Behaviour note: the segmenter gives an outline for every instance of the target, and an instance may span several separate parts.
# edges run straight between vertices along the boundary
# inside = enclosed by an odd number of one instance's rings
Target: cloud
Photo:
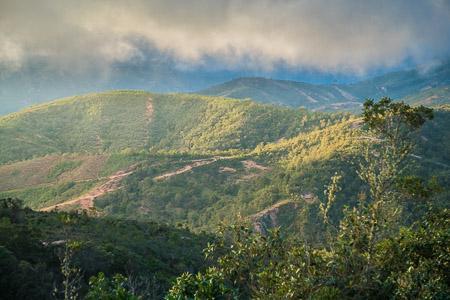
[[[295,1],[279,0],[251,0],[241,1],[225,0],[209,1],[205,0],[117,1],[90,0],[68,1],[1,0],[0,5],[0,65],[16,69],[34,60],[42,60],[57,68],[70,69],[81,71],[92,68],[104,68],[118,62],[122,63],[141,59],[148,54],[148,49],[155,49],[164,56],[169,56],[181,65],[198,66],[213,62],[229,69],[243,68],[269,70],[279,65],[294,68],[306,68],[331,72],[347,72],[360,73],[375,68],[397,65],[407,59],[424,62],[450,54],[450,3],[445,0],[425,0],[421,1],[405,0],[392,1],[326,0]]]
[[[2,66],[8,70],[18,70],[21,66],[21,62],[24,56],[23,49],[18,45],[4,36],[0,36],[0,66]]]

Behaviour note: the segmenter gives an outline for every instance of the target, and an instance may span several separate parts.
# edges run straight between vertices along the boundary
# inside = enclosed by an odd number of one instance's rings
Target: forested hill
[[[281,138],[286,138],[340,121],[347,116],[343,114],[332,115],[258,104],[250,101],[241,101],[215,97],[180,94],[172,94],[166,95],[132,91],[117,91],[73,97],[29,108],[18,113],[11,114],[0,118],[0,163],[21,160],[53,153],[98,153],[111,152],[129,149],[138,150],[145,149],[207,152],[252,149],[260,143],[273,142]]]
[[[304,107],[309,109],[329,111],[359,111],[363,101],[367,98],[377,99],[386,96],[399,100],[404,100],[412,104],[426,103],[428,105],[450,103],[450,62],[427,70],[419,69],[389,73],[375,78],[350,84],[312,84],[300,82],[262,78],[240,78],[199,91],[200,94],[237,98],[250,98],[263,103],[269,103],[285,105],[295,107]]]
[[[357,191],[359,183],[352,162],[358,154],[357,146],[361,123],[357,116],[343,113],[324,113],[217,97],[180,94],[163,95],[137,91],[116,91],[72,97],[33,107],[0,119],[0,137],[3,142],[0,146],[0,197],[20,197],[29,208],[50,210],[58,207],[65,210],[94,208],[107,215],[176,224],[187,224],[196,231],[206,230],[211,231],[222,221],[232,222],[239,215],[249,217],[286,200],[305,213],[309,208],[301,198],[305,195],[313,195],[312,206],[318,205],[324,187],[336,170],[345,170],[345,187],[339,198],[341,206],[354,200],[345,197]],[[436,174],[444,184],[448,174],[449,163],[448,150],[448,108],[443,107],[436,112],[436,118],[425,125],[414,158],[423,174]],[[298,232],[314,232],[314,218],[306,218],[287,210],[288,215],[279,218],[270,225],[280,225]]]
[[[79,293],[101,295],[102,291],[120,291],[123,286],[160,297],[167,292],[170,280],[184,271],[194,272],[209,265],[202,262],[201,250],[208,238],[204,233],[213,234],[220,224],[245,223],[253,231],[266,235],[278,227],[285,236],[299,238],[313,246],[323,246],[329,230],[321,220],[327,197],[323,192],[330,184],[331,178],[341,178],[332,207],[325,209],[331,224],[338,224],[350,211],[344,207],[354,207],[364,199],[368,189],[357,173],[358,164],[364,159],[364,141],[371,137],[361,117],[345,113],[326,113],[219,97],[179,94],[164,95],[137,91],[115,91],[72,97],[33,107],[0,118],[0,199],[9,198],[0,203],[0,265],[8,270],[19,270],[17,276],[3,276],[1,282],[14,298],[21,298],[20,282],[31,283],[23,293],[39,292],[50,298],[53,281],[60,290],[64,282],[64,261],[58,262],[69,243],[75,242],[71,263],[86,272]],[[449,191],[445,189],[450,183],[449,107],[444,105],[435,110],[434,117],[413,133],[415,147],[407,158],[409,167],[403,171],[414,175],[405,178],[408,197],[402,202],[401,225],[408,225],[424,215],[427,207],[424,198],[433,193],[432,206],[438,209],[447,206]],[[22,209],[10,198],[19,198],[27,208]],[[128,276],[127,283],[123,277],[112,277],[116,271]],[[87,292],[87,277],[96,273]],[[180,277],[175,287],[185,285]],[[212,281],[197,277],[209,285]],[[43,282],[37,274],[43,274]]]

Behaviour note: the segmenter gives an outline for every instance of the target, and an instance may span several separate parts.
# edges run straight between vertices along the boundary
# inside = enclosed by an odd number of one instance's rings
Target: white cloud
[[[407,58],[425,62],[450,52],[450,3],[444,0],[405,1],[312,0],[286,1],[251,0],[241,1],[226,0],[208,1],[204,0],[188,1],[163,0],[159,1],[110,1],[2,0],[0,4],[0,62],[17,67],[31,59],[44,59],[59,68],[75,68],[106,67],[115,62],[121,62],[142,57],[145,44],[171,56],[183,64],[202,64],[209,58],[229,68],[253,68],[270,69],[280,63],[290,67],[311,68],[326,71],[339,71],[362,72],[374,67],[395,65]]]

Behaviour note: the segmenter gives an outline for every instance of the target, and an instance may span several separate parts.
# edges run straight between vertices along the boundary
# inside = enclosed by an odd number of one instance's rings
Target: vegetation
[[[363,218],[354,219],[349,215],[342,222],[334,242],[323,247],[313,247],[301,241],[293,241],[281,236],[279,231],[272,231],[266,236],[262,236],[247,227],[238,225],[219,232],[218,240],[207,248],[207,255],[213,259],[214,266],[203,272],[196,275],[184,274],[178,278],[166,299],[286,299],[374,299],[387,298],[410,299],[446,299],[450,291],[447,270],[450,261],[446,247],[449,241],[448,209],[441,212],[430,212],[424,220],[418,221],[413,228],[404,228],[399,232],[377,242],[368,265],[367,246],[364,236],[354,227],[346,227],[351,223],[366,226]]]
[[[58,203],[80,195],[88,189],[104,181],[106,177],[137,164],[155,171],[154,165],[170,160],[166,168],[180,166],[177,161],[220,154],[244,156],[256,146],[320,129],[347,119],[349,115],[337,114],[310,113],[304,110],[295,110],[227,99],[190,95],[160,95],[141,92],[118,91],[70,98],[34,107],[19,113],[0,118],[0,136],[4,142],[0,147],[0,162],[10,162],[0,167],[0,173],[6,179],[0,183],[0,193],[5,197],[21,197],[29,207],[39,208]],[[160,173],[170,169],[159,168]],[[134,203],[134,209],[142,206]]]
[[[147,125],[148,131],[146,146],[104,150],[101,154],[54,154],[0,166],[0,194],[4,197],[19,197],[31,208],[42,208],[75,198],[102,184],[114,173],[135,166],[134,172],[121,182],[121,189],[96,199],[95,205],[102,213],[117,217],[156,221],[173,224],[182,223],[199,232],[203,230],[213,231],[221,221],[232,222],[239,215],[250,217],[284,200],[295,204],[292,210],[278,209],[279,221],[267,223],[268,228],[281,224],[284,230],[309,236],[310,242],[316,242],[320,235],[316,226],[319,204],[316,200],[332,175],[341,169],[343,190],[337,197],[335,207],[331,208],[330,215],[337,220],[342,217],[342,206],[356,203],[361,184],[354,165],[361,151],[355,146],[359,143],[361,120],[351,115],[315,113],[233,100],[192,95],[159,95],[140,92],[113,92],[65,100],[33,109],[57,119],[58,113],[49,108],[67,105],[69,111],[94,111],[93,104],[102,107],[104,113],[97,115],[89,130],[79,134],[85,139],[95,139],[96,124],[117,119],[122,123],[123,116],[110,106],[132,102],[143,110],[151,98],[153,112]],[[448,131],[448,108],[442,107],[436,111],[434,120],[425,125],[419,138],[412,171],[422,178],[430,178],[432,173],[442,186],[448,181]],[[187,166],[197,159],[211,159],[216,155],[227,158],[160,181],[153,178]],[[80,160],[82,164],[55,177],[67,163],[71,165]],[[116,135],[131,138],[130,128],[117,128]],[[244,167],[245,160],[254,161],[266,170]],[[140,110],[138,115],[129,112],[135,123],[142,115]],[[313,201],[305,202],[302,195],[313,195]],[[43,126],[41,135],[49,128]],[[59,129],[66,123],[57,124]],[[20,127],[23,132],[29,127]],[[138,146],[139,140],[131,143]],[[20,119],[24,116],[11,117]]]
[[[123,293],[118,286],[127,277],[127,287],[132,287],[135,293],[148,297],[161,298],[175,276],[187,271],[199,270],[204,266],[200,250],[206,246],[207,236],[193,234],[187,229],[171,227],[150,222],[141,222],[104,218],[92,218],[85,214],[67,213],[60,212],[42,213],[22,208],[20,202],[14,199],[5,199],[0,201],[0,286],[3,299],[49,299],[55,296],[59,298],[74,299],[76,294],[83,297],[89,289],[88,298],[95,299],[101,293],[105,293],[103,286],[112,284],[118,295]]]
[[[314,84],[284,80],[279,80],[252,77],[235,79],[206,89],[199,92],[200,94],[243,99],[252,99],[258,102],[276,104],[325,111],[345,111],[360,112],[365,98],[380,98],[388,95],[396,99],[400,99],[412,105],[428,105],[449,104],[449,97],[448,86],[450,82],[450,64],[449,62],[431,68],[426,71],[420,68],[406,71],[393,72],[370,79],[350,84]]]
[[[68,171],[70,171],[80,166],[82,162],[80,161],[64,161],[53,167],[53,168],[48,175],[49,179],[55,179],[57,178],[64,173]]]
[[[355,146],[361,143],[361,130],[356,126],[361,120],[353,119],[298,135],[290,139],[282,139],[275,143],[260,144],[251,152],[207,165],[162,181],[152,180],[156,176],[189,164],[190,160],[201,157],[178,156],[166,157],[166,164],[155,166],[150,163],[142,165],[140,169],[126,179],[122,190],[108,195],[96,201],[96,207],[106,213],[120,217],[132,216],[139,219],[152,219],[175,224],[181,222],[196,230],[204,230],[213,231],[221,221],[232,222],[238,215],[250,216],[282,201],[289,200],[296,203],[294,211],[279,210],[279,224],[284,223],[283,230],[309,235],[311,243],[319,237],[316,224],[319,205],[316,199],[321,196],[323,188],[336,171],[343,171],[341,182],[343,191],[337,196],[335,207],[331,208],[330,215],[337,220],[341,218],[343,206],[357,203],[362,183],[356,172],[361,149]],[[448,147],[445,138],[448,134],[440,130],[448,125],[448,112],[439,110],[435,114],[435,119],[424,126],[419,137],[418,144],[408,168],[421,178],[430,178],[434,174],[440,185],[445,186],[449,177],[449,168],[441,164],[450,161],[446,151]],[[243,164],[244,160],[252,160],[271,170],[246,169]],[[306,194],[312,194],[314,199],[306,203],[301,196]],[[231,172],[220,171],[225,167],[230,168]],[[446,196],[442,196],[442,203]]]
[[[326,118],[330,123],[339,121],[345,115],[337,115],[313,114],[303,110],[296,110],[259,104],[249,101],[239,101],[221,98],[216,98],[194,95],[160,95],[153,97],[154,109],[154,119],[151,124],[150,145],[156,149],[177,149],[182,151],[197,150],[208,150],[251,149],[261,142],[272,142],[284,137],[291,137],[301,132],[309,131],[322,125],[321,119]]]
[[[21,160],[52,153],[72,153],[81,152],[100,153],[108,149],[117,150],[128,148],[143,148],[147,140],[146,102],[150,95],[142,92],[112,92],[110,93],[96,94],[74,97],[50,103],[32,107],[19,113],[8,115],[0,119],[0,135],[3,142],[0,147],[1,158],[0,162],[14,161]]]
[[[413,149],[411,136],[427,119],[432,118],[431,110],[424,107],[412,108],[402,103],[393,103],[385,97],[378,104],[367,100],[363,116],[371,142],[363,145],[370,154],[363,158],[358,173],[367,188],[366,198],[361,195],[357,206],[345,209],[343,218],[335,226],[328,213],[335,200],[335,196],[339,189],[340,176],[334,176],[326,191],[327,201],[319,206],[326,230],[325,239],[321,245],[313,247],[303,240],[284,239],[276,229],[265,235],[255,233],[243,224],[223,228],[219,231],[217,241],[206,248],[206,258],[212,258],[214,265],[206,271],[195,276],[185,274],[178,278],[166,299],[201,298],[240,298],[297,299],[301,298],[322,299],[369,299],[390,298],[409,299],[413,298],[430,299],[446,299],[450,293],[449,278],[446,271],[450,263],[448,248],[450,240],[449,213],[448,209],[437,211],[431,209],[423,218],[416,221],[413,226],[398,228],[401,224],[394,216],[402,205],[397,182],[402,175],[403,165]]]
[[[98,153],[140,150],[149,148],[157,150],[197,151],[243,149],[252,148],[261,142],[272,142],[283,137],[291,137],[298,133],[323,126],[323,117],[330,122],[338,122],[345,115],[334,115],[312,114],[302,110],[292,110],[284,108],[260,105],[250,102],[194,95],[161,95],[130,91],[111,92],[74,97],[33,107],[23,111],[0,118],[0,136],[3,142],[0,146],[0,163],[22,160],[53,153]]]
[[[71,98],[36,107],[0,119],[0,178],[0,198],[5,198],[0,218],[0,262],[6,270],[18,270],[17,277],[4,275],[0,281],[11,294],[5,298],[29,298],[33,292],[40,298],[137,299],[142,298],[160,298],[168,292],[167,299],[246,298],[444,298],[448,291],[446,271],[448,264],[448,190],[441,188],[449,185],[449,107],[437,107],[430,122],[431,110],[385,99],[366,102],[363,115],[318,113],[222,98],[180,94],[162,95],[139,92],[118,91]],[[39,213],[31,211],[74,199],[101,186],[116,176],[122,178],[94,200],[94,206],[81,214],[62,212]],[[207,246],[208,236],[221,226],[213,242]],[[26,209],[19,206],[13,197],[23,198]],[[201,249],[206,247],[208,263],[203,261]],[[21,281],[29,284],[29,288],[19,289]],[[69,211],[79,206],[64,207]]]

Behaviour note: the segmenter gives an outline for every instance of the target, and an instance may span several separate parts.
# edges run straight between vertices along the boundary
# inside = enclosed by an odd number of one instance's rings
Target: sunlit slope
[[[338,121],[348,116],[341,114],[334,115],[321,113],[313,113],[300,109],[291,109],[270,105],[258,104],[252,101],[240,101],[223,98],[181,94],[159,95],[153,97],[154,109],[154,117],[150,128],[149,145],[157,149],[174,149],[186,151],[195,150],[225,150],[236,149],[240,150],[251,149],[260,143],[272,142],[284,137],[291,137],[301,132],[309,131]]]
[[[342,210],[342,206],[354,203],[359,192],[363,190],[362,184],[357,175],[356,170],[361,152],[357,145],[361,138],[361,119],[354,117],[349,119],[288,138],[278,140],[272,143],[258,145],[253,151],[245,152],[226,159],[222,159],[188,169],[185,166],[194,165],[195,158],[181,156],[173,158],[162,170],[150,163],[144,164],[123,182],[123,189],[100,198],[94,204],[99,210],[111,215],[155,220],[172,223],[184,222],[197,230],[212,230],[222,221],[231,222],[239,216],[248,217],[268,209],[277,216],[277,222],[273,223],[303,233],[308,232],[313,236],[319,204],[324,201],[323,190],[329,184],[331,176],[338,172],[343,175],[341,183],[342,190],[338,195],[333,215],[338,216]],[[411,158],[416,174],[425,178],[436,177],[441,186],[446,186],[450,183],[449,130],[449,112],[444,107],[436,111],[434,120],[427,123],[419,135],[417,148]],[[279,203],[295,203],[296,210],[282,209]],[[160,177],[166,173],[171,176]]]
[[[351,156],[354,139],[357,129],[352,127],[354,119],[300,134],[295,137],[257,146],[253,151],[221,159],[189,169],[185,166],[195,166],[192,159],[186,156],[177,158],[175,166],[174,160],[162,169],[150,163],[143,164],[137,171],[126,179],[121,190],[104,196],[96,201],[95,205],[100,211],[119,217],[131,217],[141,219],[151,219],[174,224],[178,222],[186,223],[197,230],[213,230],[221,221],[232,222],[239,215],[246,217],[252,215],[292,196],[307,193],[322,195],[323,188],[334,173],[342,167],[348,169],[348,165],[339,160]],[[348,186],[352,189],[354,176],[348,180]],[[169,176],[162,177],[165,173]]]
[[[73,97],[43,105],[36,106],[15,114],[8,115],[0,119],[0,138],[2,142],[0,146],[0,162],[25,159],[35,156],[41,156],[49,153],[100,152],[107,150],[113,150],[144,147],[147,141],[148,121],[146,113],[146,107],[151,95],[139,92],[114,92]]]
[[[0,163],[27,159],[53,153],[95,153],[114,152],[126,149],[143,149],[189,151],[206,151],[240,149],[250,149],[262,142],[272,142],[280,138],[293,136],[301,132],[310,130],[329,122],[336,122],[344,115],[313,114],[305,111],[258,104],[248,101],[244,102],[222,98],[180,94],[162,95],[136,91],[116,91],[111,92],[73,97],[33,107],[23,111],[0,118]]]
[[[343,171],[342,191],[338,196],[336,208],[351,203],[362,188],[354,169],[359,154],[356,145],[359,140],[361,121],[358,117],[340,114],[316,113],[224,98],[182,94],[162,95],[139,92],[112,92],[68,99],[34,108],[2,119],[2,134],[9,131],[11,135],[9,143],[19,148],[28,145],[31,157],[24,161],[0,164],[0,196],[21,197],[31,208],[40,209],[69,202],[64,208],[94,207],[102,213],[118,217],[156,220],[173,224],[180,222],[188,224],[197,230],[211,230],[222,221],[233,221],[238,215],[249,217],[264,211],[279,210],[277,224],[300,231],[311,231],[305,221],[314,228],[314,216],[325,186],[335,172]],[[436,175],[443,186],[449,183],[449,107],[441,107],[436,111],[434,119],[426,124],[417,141],[419,146],[412,159],[416,162],[417,172],[427,178]],[[16,152],[5,143],[2,152],[17,160],[25,160],[24,152]],[[15,138],[19,133],[25,135],[24,139],[34,140],[40,152],[34,152],[33,144],[20,144]],[[113,180],[118,171],[128,175],[99,193],[107,182]],[[99,139],[103,141],[110,139],[100,147],[84,147],[86,141]],[[71,202],[85,195],[95,195],[95,201],[77,202],[78,206]],[[65,150],[66,136],[78,137],[78,142],[70,141],[74,147]],[[280,205],[284,200],[300,209],[299,213]],[[82,126],[77,124],[77,119],[70,117],[69,110],[87,123]],[[96,116],[86,117],[92,107],[100,107]],[[283,217],[284,210],[295,215]],[[65,151],[88,153],[60,154]],[[301,195],[313,195],[306,201]],[[304,215],[311,209],[311,216]],[[115,123],[124,125],[114,127]],[[55,150],[48,145],[55,145]]]

